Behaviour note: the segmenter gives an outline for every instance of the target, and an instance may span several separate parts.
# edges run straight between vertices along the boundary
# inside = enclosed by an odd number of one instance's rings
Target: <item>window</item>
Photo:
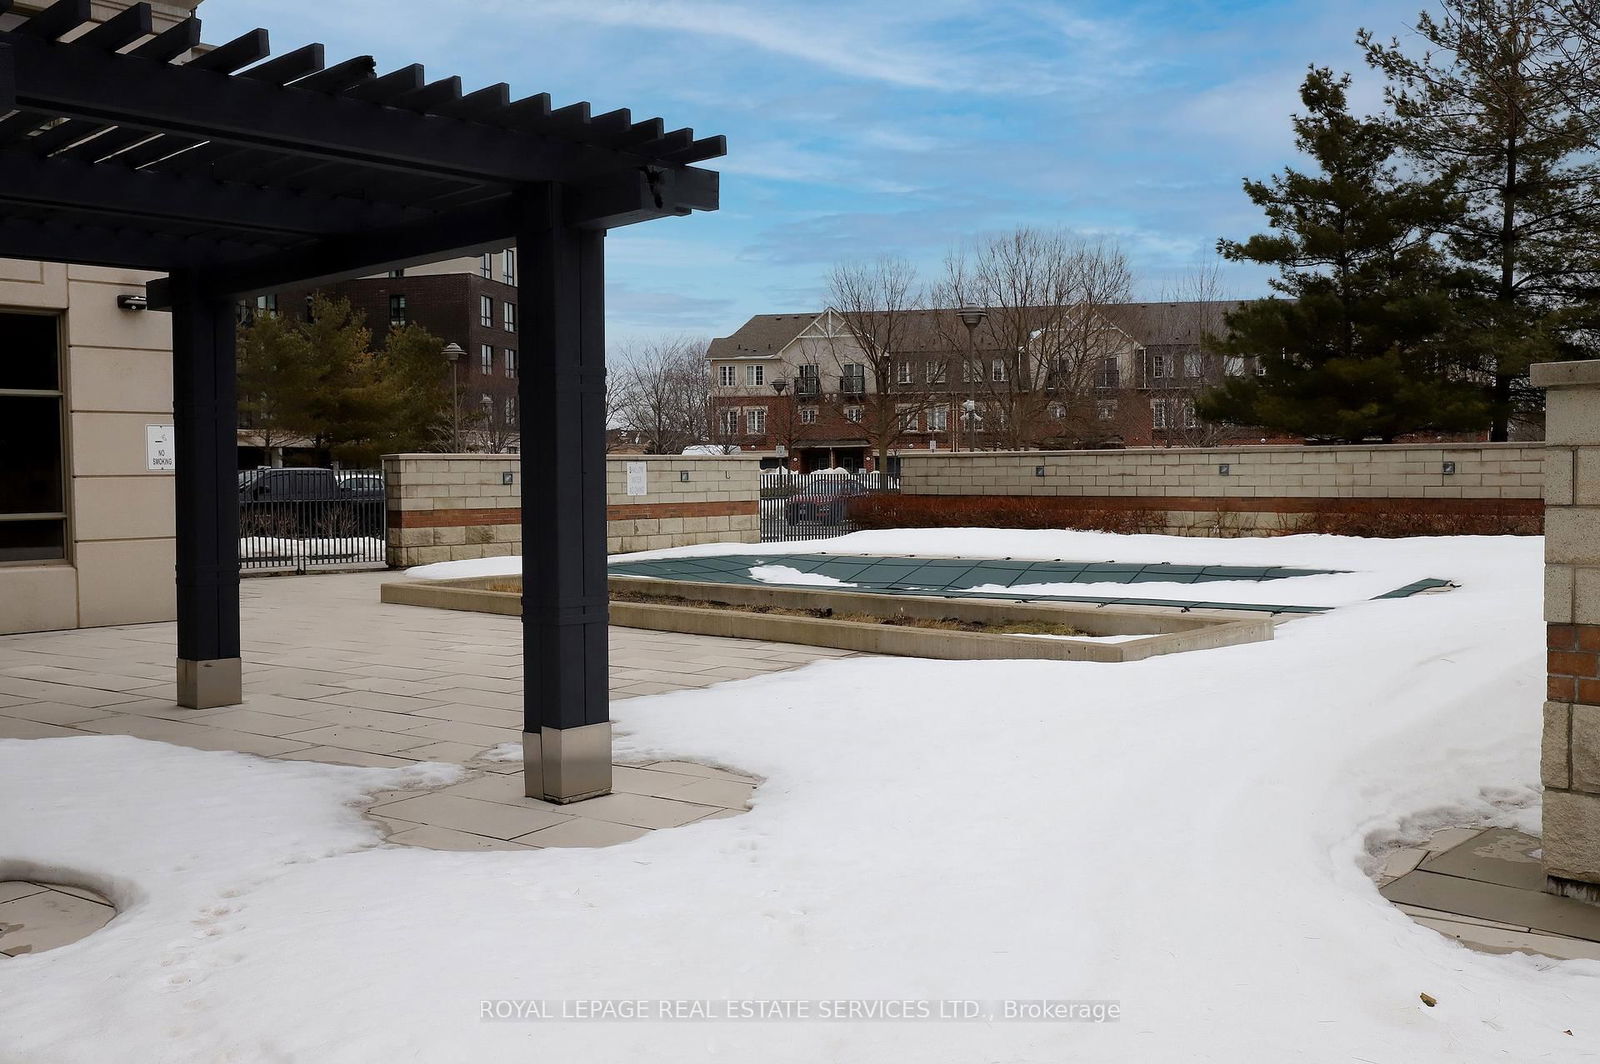
[[[1198,428],[1200,424],[1193,399],[1189,398],[1183,398],[1180,404],[1182,420],[1182,428],[1191,430]]]
[[[1117,408],[1117,404],[1115,400],[1102,400],[1097,402],[1096,407],[1097,420],[1108,421],[1114,420]]]
[[[482,253],[479,270],[481,276],[486,279],[492,279],[493,273],[493,268],[492,253]]]
[[[1225,356],[1223,363],[1224,375],[1230,377],[1238,377],[1245,376],[1247,372],[1247,360],[1239,356]]]
[[[504,421],[507,426],[515,426],[517,423],[518,412],[517,401],[517,396],[513,395],[505,396],[503,408],[504,410]]]
[[[853,405],[844,407],[844,415],[847,421],[859,424],[863,416],[863,407]]]
[[[761,365],[748,365],[746,368],[746,382],[747,386],[762,386],[765,382],[765,367]]]
[[[899,404],[896,410],[900,431],[910,433],[919,431],[919,412],[913,405]]]
[[[0,360],[0,446],[8,457],[0,466],[0,563],[48,561],[66,559],[65,479],[63,457],[63,404],[57,317],[0,312],[0,350],[7,356]]]
[[[388,277],[392,279],[401,278],[405,276],[405,271],[402,267],[401,269],[392,270],[388,272]]]
[[[502,280],[508,285],[514,285],[516,278],[516,249],[507,249],[502,255]]]
[[[505,377],[514,379],[518,376],[517,351],[512,349],[504,349],[504,359]]]
[[[728,408],[721,411],[721,431],[724,436],[733,436],[738,434],[739,413],[738,409]]]
[[[763,435],[765,431],[766,408],[750,408],[745,411],[746,428],[749,435],[756,436]]]
[[[1095,388],[1105,390],[1114,390],[1121,387],[1119,363],[1115,357],[1103,357],[1097,363],[1095,378]]]
[[[1066,405],[1059,402],[1054,402],[1049,404],[1048,411],[1049,417],[1054,420],[1060,421],[1066,419]]]
[[[516,332],[516,303],[508,301],[503,304],[504,312],[504,330],[507,332]]]
[[[737,383],[737,367],[730,365],[720,365],[718,368],[718,378],[720,386],[725,387],[734,387]]]
[[[812,406],[806,406],[799,409],[799,419],[801,424],[808,425],[814,425],[817,421],[818,411],[816,407]]]
[[[1004,359],[993,359],[991,369],[991,381],[997,383],[1004,383],[1007,379],[1007,368]]]
[[[927,428],[930,433],[939,433],[948,431],[949,408],[945,406],[934,406],[927,411]]]
[[[278,309],[278,298],[276,294],[257,296],[254,304],[257,310],[273,313],[276,313]]]
[[[483,327],[492,327],[494,323],[494,314],[493,301],[490,296],[484,295],[480,297],[480,325]]]
[[[303,312],[304,320],[309,323],[315,321],[315,315],[314,311],[315,305],[315,297],[312,295],[305,296]]]
[[[494,349],[492,345],[484,344],[480,346],[480,370],[483,375],[492,375],[494,371]]]
[[[963,360],[962,379],[963,383],[976,383],[984,380],[984,371],[982,362],[978,360]]]
[[[1152,378],[1159,379],[1167,377],[1169,374],[1167,355],[1160,353],[1151,354],[1151,374]]]
[[[1184,376],[1192,378],[1198,378],[1203,376],[1203,356],[1199,351],[1185,353],[1183,358]]]
[[[816,364],[803,364],[798,367],[799,373],[796,392],[796,396],[812,396],[819,395],[821,391],[820,367]]]
[[[1168,407],[1166,401],[1162,399],[1156,399],[1151,402],[1152,410],[1152,428],[1157,429],[1166,429],[1168,425]]]
[[[847,394],[865,394],[865,365],[851,363],[844,365],[841,377],[841,391]]]
[[[901,359],[896,366],[896,383],[903,385],[908,385],[912,383],[912,366],[909,360]]]
[[[407,297],[402,294],[394,294],[389,297],[389,324],[391,328],[397,328],[404,327],[407,323]]]
[[[929,360],[926,365],[926,384],[942,384],[946,382],[946,366],[944,362],[939,360]]]

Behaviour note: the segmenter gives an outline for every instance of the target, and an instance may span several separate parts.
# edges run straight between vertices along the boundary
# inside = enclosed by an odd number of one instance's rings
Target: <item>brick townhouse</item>
[[[1231,302],[1124,303],[1090,310],[1066,326],[1076,329],[1076,341],[1058,345],[1036,365],[995,349],[982,329],[965,330],[955,310],[905,311],[903,353],[891,352],[890,367],[881,375],[864,352],[846,318],[833,311],[759,315],[709,346],[713,442],[784,454],[801,470],[834,466],[869,469],[873,460],[873,414],[888,415],[892,403],[895,428],[891,450],[1000,449],[1022,445],[1058,448],[1209,445],[1241,441],[1236,431],[1206,424],[1195,415],[1195,396],[1230,373],[1254,372],[1251,365],[1227,363],[1201,346],[1203,334],[1219,330]],[[877,396],[879,377],[886,378],[892,399]]]

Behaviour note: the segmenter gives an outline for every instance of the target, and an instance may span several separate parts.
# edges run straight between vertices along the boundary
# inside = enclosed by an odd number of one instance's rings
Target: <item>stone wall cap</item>
[[[1545,388],[1556,388],[1580,386],[1600,386],[1600,360],[1584,360],[1535,364],[1531,368],[1531,381],[1535,386]]]

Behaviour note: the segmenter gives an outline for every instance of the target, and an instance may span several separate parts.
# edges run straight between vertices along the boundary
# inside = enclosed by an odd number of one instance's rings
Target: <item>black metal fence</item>
[[[385,565],[387,507],[382,470],[341,470],[301,468],[250,469],[239,473],[240,561],[241,570],[283,570],[301,573],[313,570]]]
[[[802,474],[773,470],[761,474],[760,504],[762,541],[767,542],[827,538],[853,531],[855,527],[849,518],[853,501],[877,493],[899,491],[899,478],[888,474],[870,473],[849,473],[833,470]]]

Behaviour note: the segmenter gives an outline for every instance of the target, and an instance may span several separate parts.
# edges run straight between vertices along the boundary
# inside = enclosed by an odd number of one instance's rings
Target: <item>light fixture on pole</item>
[[[971,425],[976,406],[975,395],[975,387],[983,368],[975,357],[975,330],[986,320],[988,309],[969,302],[961,305],[958,310],[958,316],[966,328],[968,337],[967,372],[963,375],[968,378],[969,388],[969,396],[963,405],[966,412],[968,439],[963,441],[969,449],[973,449]]]
[[[452,426],[451,447],[452,453],[460,453],[462,445],[461,436],[458,367],[466,352],[458,343],[452,342],[443,348],[441,354],[449,362],[451,369],[452,397]]]
[[[791,443],[794,432],[794,411],[791,405],[784,405],[785,418],[784,425],[786,436],[791,438],[786,442]],[[776,377],[771,382],[771,386],[779,399],[780,405],[783,405],[783,398],[789,382],[783,377]],[[788,461],[788,451],[792,449],[783,445],[779,445],[787,469]]]

